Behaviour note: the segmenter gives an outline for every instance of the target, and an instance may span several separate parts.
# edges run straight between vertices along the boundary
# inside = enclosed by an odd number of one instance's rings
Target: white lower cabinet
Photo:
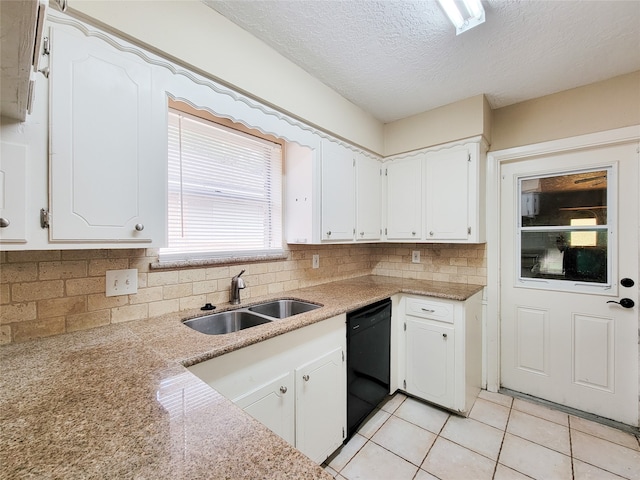
[[[407,362],[405,391],[421,398],[443,406],[452,407],[455,400],[454,380],[456,372],[455,365],[455,332],[453,327],[443,326],[413,317],[407,316],[406,321]]]
[[[234,402],[246,412],[291,444],[295,444],[294,401],[294,378],[292,372],[288,371],[277,377],[237,398]]]
[[[264,341],[207,361],[191,366],[189,370],[314,461],[321,463],[343,443],[346,424],[346,371],[345,356],[346,344],[345,315],[341,315]]]
[[[346,410],[345,384],[344,382],[345,366],[342,347],[338,347],[324,355],[295,369],[296,399],[296,447],[308,456],[318,462],[323,461],[340,446],[344,438],[343,422],[343,416],[335,414]]]
[[[482,374],[482,316],[481,293],[479,292],[463,302],[408,295],[402,297],[404,322],[405,379],[402,386],[407,393],[464,415],[468,414],[481,388]]]

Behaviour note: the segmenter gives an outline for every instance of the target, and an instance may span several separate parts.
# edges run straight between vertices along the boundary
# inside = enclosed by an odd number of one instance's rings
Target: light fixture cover
[[[437,0],[453,24],[456,29],[456,36],[472,28],[485,22],[485,12],[480,0]]]

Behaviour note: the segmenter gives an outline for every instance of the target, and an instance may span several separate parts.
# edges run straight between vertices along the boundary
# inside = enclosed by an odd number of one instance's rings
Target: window
[[[610,284],[611,246],[608,240],[612,231],[610,223],[611,169],[603,169],[550,176],[519,178],[520,216],[519,234],[520,252],[520,281],[535,287],[535,281],[542,282],[550,288],[569,289],[591,287],[605,287]]]
[[[191,115],[171,109],[169,115],[168,176],[168,247],[160,250],[160,261],[167,261],[282,254],[282,145]]]

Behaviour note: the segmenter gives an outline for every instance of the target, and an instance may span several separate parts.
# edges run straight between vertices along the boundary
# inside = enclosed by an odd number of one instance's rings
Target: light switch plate
[[[137,293],[138,287],[138,269],[126,269],[124,270],[114,270],[106,272],[106,296],[116,296]]]
[[[420,251],[412,251],[412,263],[420,263]]]
[[[319,268],[319,254],[314,254],[312,258],[312,268],[315,269]]]

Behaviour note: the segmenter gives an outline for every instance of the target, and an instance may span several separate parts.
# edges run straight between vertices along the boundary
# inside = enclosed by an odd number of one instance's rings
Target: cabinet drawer
[[[428,318],[448,323],[454,323],[454,307],[452,304],[435,301],[410,298],[407,298],[406,303],[406,314],[418,317]]]

